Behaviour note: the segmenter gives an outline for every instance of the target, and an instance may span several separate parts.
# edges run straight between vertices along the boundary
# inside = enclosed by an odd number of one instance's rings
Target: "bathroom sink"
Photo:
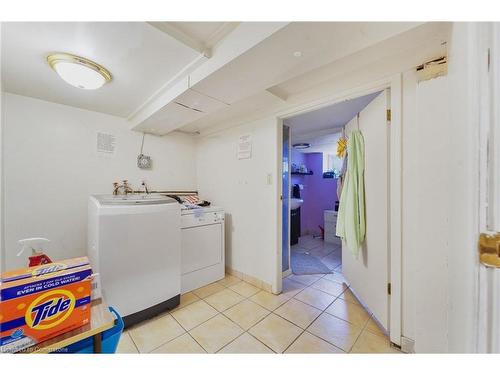
[[[290,198],[290,209],[293,210],[294,210],[300,207],[303,203],[303,199],[295,198]]]

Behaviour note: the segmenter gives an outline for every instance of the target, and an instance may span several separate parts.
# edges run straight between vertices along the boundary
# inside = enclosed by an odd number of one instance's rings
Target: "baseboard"
[[[269,284],[259,279],[239,271],[235,270],[228,266],[226,266],[226,273],[234,276],[239,278],[248,283],[264,290],[268,292],[272,293],[272,288],[271,284]]]

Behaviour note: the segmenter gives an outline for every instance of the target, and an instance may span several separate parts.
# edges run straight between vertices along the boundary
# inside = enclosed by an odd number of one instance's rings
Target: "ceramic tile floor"
[[[229,274],[222,280],[181,296],[181,304],[174,310],[132,327],[124,332],[118,347],[118,353],[400,353],[391,347],[386,336],[371,316],[361,305],[350,291],[340,272],[331,274],[305,275],[291,275],[283,280],[283,294],[274,295],[253,286]]]
[[[293,258],[296,253],[305,253],[317,258],[329,269],[332,271],[340,268],[342,261],[342,256],[340,239],[338,243],[327,243],[319,238],[314,238],[310,236],[300,236],[298,244],[291,246],[291,257]]]

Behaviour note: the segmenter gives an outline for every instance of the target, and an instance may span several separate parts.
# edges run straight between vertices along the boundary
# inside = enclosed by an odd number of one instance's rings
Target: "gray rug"
[[[330,270],[321,260],[314,256],[303,253],[294,252],[291,256],[291,262],[292,272],[297,275],[310,274],[321,274],[332,273]]]

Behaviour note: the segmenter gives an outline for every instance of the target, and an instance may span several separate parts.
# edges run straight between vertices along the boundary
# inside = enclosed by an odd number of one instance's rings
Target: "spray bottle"
[[[29,267],[52,263],[52,261],[44,252],[44,250],[50,242],[50,240],[43,238],[29,238],[17,241],[21,245],[21,249],[17,256],[21,256],[25,250],[25,249],[30,248],[33,254],[29,257]]]

